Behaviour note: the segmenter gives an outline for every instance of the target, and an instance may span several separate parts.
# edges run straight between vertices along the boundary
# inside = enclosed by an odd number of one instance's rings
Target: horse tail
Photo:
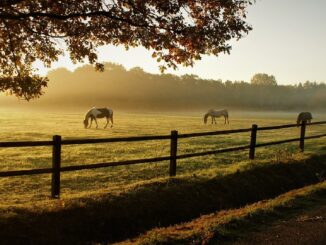
[[[111,108],[111,122],[113,126],[113,110]]]
[[[228,124],[229,124],[229,117],[228,110],[225,109],[225,117]]]

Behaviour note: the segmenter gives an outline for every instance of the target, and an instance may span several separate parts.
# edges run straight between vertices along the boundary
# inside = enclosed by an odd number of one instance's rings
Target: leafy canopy
[[[36,75],[32,67],[33,61],[40,60],[49,67],[66,49],[74,63],[87,61],[95,66],[99,70],[103,70],[103,65],[97,62],[96,47],[108,44],[123,45],[127,48],[131,47],[142,46],[152,51],[152,56],[160,63],[161,72],[168,67],[176,68],[180,64],[187,66],[192,66],[195,60],[199,60],[202,55],[209,54],[217,55],[222,52],[230,53],[231,46],[227,42],[234,38],[239,39],[251,30],[251,26],[245,22],[246,14],[246,8],[255,0],[111,0],[1,0],[0,5],[0,67],[0,91],[5,91],[28,100],[42,95],[42,88],[47,85],[48,78]]]
[[[252,85],[257,85],[272,86],[276,86],[277,84],[277,82],[275,76],[266,74],[264,73],[257,73],[252,77],[251,82]]]

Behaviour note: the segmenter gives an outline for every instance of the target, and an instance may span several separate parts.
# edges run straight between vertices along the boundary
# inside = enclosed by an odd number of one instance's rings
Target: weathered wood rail
[[[59,198],[60,194],[60,174],[61,172],[100,168],[145,163],[150,163],[164,161],[170,161],[169,170],[170,177],[176,176],[177,164],[177,159],[182,159],[221,153],[246,150],[249,149],[249,159],[255,159],[255,149],[258,147],[263,147],[299,141],[299,147],[301,151],[304,151],[304,140],[325,137],[326,134],[315,135],[306,137],[305,135],[306,129],[306,124],[304,121],[300,126],[300,137],[296,138],[257,144],[256,141],[258,131],[262,131],[298,127],[297,124],[292,124],[275,126],[259,127],[254,123],[251,128],[196,133],[178,134],[178,131],[171,131],[171,135],[149,136],[123,137],[115,138],[89,139],[78,139],[62,140],[60,135],[53,136],[53,141],[26,141],[4,142],[0,142],[0,148],[11,147],[23,147],[46,146],[52,146],[52,168],[34,169],[11,171],[6,171],[0,172],[0,177],[5,177],[42,174],[52,174],[51,195],[52,198]],[[102,143],[127,142],[147,141],[150,140],[170,140],[170,155],[161,157],[140,159],[109,162],[71,166],[67,166],[61,167],[61,148],[65,145],[76,145]],[[178,139],[229,134],[242,133],[245,132],[251,132],[250,137],[250,144],[242,146],[220,149],[201,152],[177,155],[178,143]],[[309,124],[309,126],[316,125],[326,124],[326,121],[321,121],[319,122],[314,122]]]

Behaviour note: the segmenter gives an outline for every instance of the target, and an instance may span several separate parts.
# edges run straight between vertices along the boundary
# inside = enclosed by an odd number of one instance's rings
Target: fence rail
[[[227,130],[220,131],[208,132],[197,133],[181,134],[178,135],[178,138],[186,138],[195,137],[206,136],[223,135],[236,133],[249,132],[251,131],[251,128],[247,128],[245,129]]]
[[[259,127],[253,123],[252,128],[206,132],[182,134],[178,134],[178,131],[171,131],[171,135],[147,136],[126,137],[114,138],[90,139],[72,139],[62,140],[60,135],[53,136],[53,141],[30,141],[8,142],[0,142],[0,148],[13,147],[27,147],[48,146],[52,146],[52,168],[34,169],[25,170],[7,171],[0,172],[0,177],[6,177],[41,174],[52,174],[52,181],[51,194],[52,198],[59,198],[60,194],[60,174],[61,172],[100,168],[145,163],[151,163],[165,161],[170,161],[169,170],[170,176],[175,176],[177,168],[177,159],[183,159],[221,153],[246,150],[249,149],[249,159],[254,159],[255,155],[255,149],[258,147],[263,147],[299,141],[299,146],[302,152],[304,149],[304,141],[308,139],[314,139],[324,137],[326,136],[325,134],[316,135],[305,137],[306,125],[304,121],[301,125],[293,124],[273,126]],[[63,145],[75,145],[101,143],[127,142],[148,141],[150,140],[170,140],[170,155],[161,157],[108,162],[61,167],[61,149]],[[244,133],[245,132],[250,132],[250,144],[242,146],[192,153],[177,155],[178,139],[198,137],[222,135],[240,133]],[[258,131],[263,131],[288,128],[300,126],[300,138],[295,138],[256,144],[256,140]],[[317,122],[309,123],[308,126],[326,124],[326,120]]]

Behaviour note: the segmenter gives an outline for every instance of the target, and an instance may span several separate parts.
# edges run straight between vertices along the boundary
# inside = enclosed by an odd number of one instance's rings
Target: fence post
[[[255,124],[252,125],[251,133],[250,148],[249,155],[249,159],[253,160],[255,156],[255,150],[256,142],[257,130],[258,126]]]
[[[176,160],[177,154],[177,147],[178,135],[178,131],[174,130],[172,131],[171,132],[170,154],[170,176],[176,176],[176,170],[177,158]]]
[[[53,138],[53,142],[52,161],[52,180],[51,197],[54,198],[59,198],[60,196],[60,177],[61,157],[61,136],[57,135],[54,135]]]
[[[302,121],[301,127],[300,138],[300,142],[299,146],[301,150],[301,152],[304,152],[304,143],[305,135],[306,125],[306,121]]]

